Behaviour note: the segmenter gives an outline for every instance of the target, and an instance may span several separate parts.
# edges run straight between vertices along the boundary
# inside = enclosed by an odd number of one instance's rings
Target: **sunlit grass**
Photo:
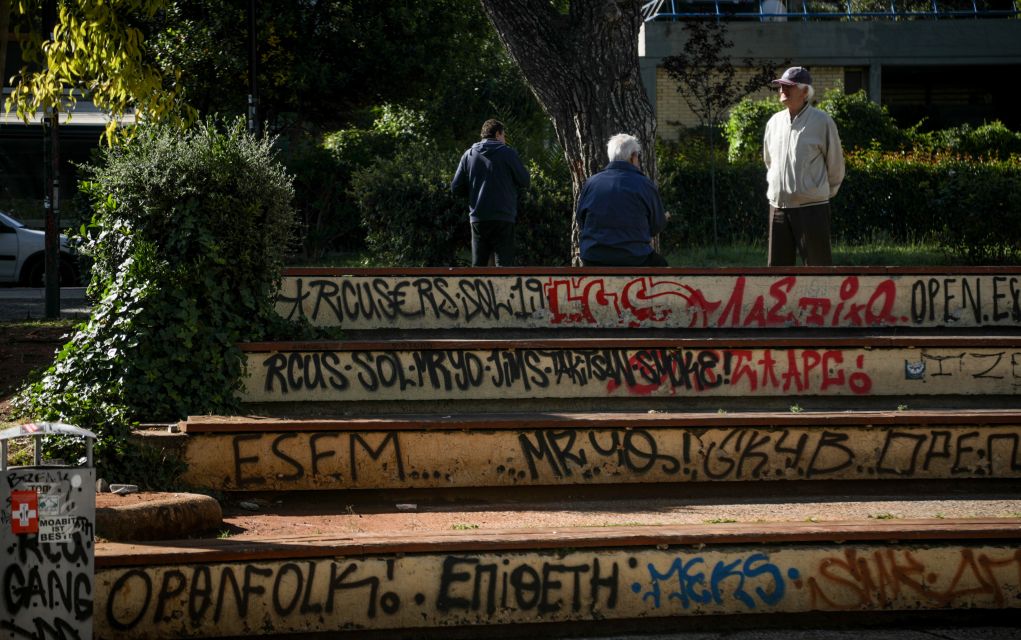
[[[79,320],[64,318],[57,319],[31,319],[7,321],[0,321],[0,325],[6,328],[17,329],[56,328],[65,328],[69,330],[81,321]]]
[[[833,265],[866,266],[936,266],[951,264],[946,255],[934,244],[917,243],[901,244],[886,242],[876,242],[862,245],[833,244]],[[710,245],[687,248],[683,250],[668,252],[667,259],[671,266],[682,267],[766,267],[767,249],[764,243],[740,243],[720,245],[717,249]]]
[[[952,261],[934,244],[919,243],[899,244],[883,241],[861,245],[833,244],[833,259],[835,265],[861,266],[933,266],[950,265]],[[766,246],[763,242],[722,244],[717,249],[710,245],[697,246],[674,250],[666,249],[666,256],[670,265],[674,267],[697,268],[738,267],[766,267]],[[288,261],[290,266],[351,268],[349,267],[382,267],[393,266],[377,262],[367,251],[330,254],[318,259],[296,260]],[[467,263],[469,256],[466,250],[461,258]]]

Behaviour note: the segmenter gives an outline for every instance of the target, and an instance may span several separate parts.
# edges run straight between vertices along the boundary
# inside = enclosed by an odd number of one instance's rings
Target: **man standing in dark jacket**
[[[577,224],[580,231],[580,253],[584,266],[668,266],[667,260],[652,249],[651,241],[665,226],[667,217],[655,185],[640,170],[641,146],[636,137],[626,134],[617,134],[608,141],[607,149],[610,162],[604,170],[590,177],[583,186],[576,213]]]
[[[463,154],[451,183],[451,190],[455,195],[468,195],[472,238],[472,266],[486,266],[494,253],[496,266],[515,266],[514,231],[519,189],[527,189],[531,178],[522,164],[515,150],[505,143],[505,127],[499,120],[491,119],[483,123],[480,142],[476,143]]]

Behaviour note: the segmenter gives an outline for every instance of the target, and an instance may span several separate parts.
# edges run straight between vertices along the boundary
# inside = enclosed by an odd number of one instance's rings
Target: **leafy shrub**
[[[688,245],[712,244],[714,236],[711,197],[711,180],[707,153],[692,153],[672,145],[662,144],[658,154],[659,188],[665,207],[672,215],[661,237],[662,251],[669,252]],[[758,159],[731,163],[718,160],[715,169],[718,235],[722,243],[764,238],[766,220],[765,171],[762,161]]]
[[[352,176],[352,195],[360,209],[369,249],[381,264],[413,266],[433,266],[464,265],[466,252],[471,250],[467,199],[450,193],[450,184],[459,156],[419,147],[400,153],[393,159],[380,158]],[[524,265],[564,265],[570,262],[570,235],[573,212],[573,197],[565,163],[553,161],[543,168],[534,162],[528,164],[533,186],[519,196],[518,218],[515,230],[518,263]]]
[[[896,242],[936,240],[952,260],[963,263],[1021,263],[1021,159],[979,163],[946,155],[931,159],[872,151],[847,153],[847,174],[833,205],[833,238],[853,244],[866,244],[879,235]],[[711,244],[713,234],[709,203],[709,180],[704,161],[675,153],[660,153],[660,189],[665,205],[673,216],[663,236],[664,251],[673,251],[686,246]],[[723,241],[764,242],[768,236],[765,191],[765,169],[760,162],[747,161],[720,165],[716,171],[720,237]]]
[[[337,178],[342,172],[332,152],[321,145],[307,139],[301,139],[291,144],[281,145],[279,157],[289,173],[294,176],[293,183],[295,192],[294,205],[300,227],[301,254],[308,258],[321,258],[329,249],[345,249],[360,246],[364,239],[364,234],[360,228],[356,210],[346,197],[344,191],[347,182]]]
[[[933,208],[934,188],[937,179],[932,164],[894,154],[861,151],[847,153],[847,174],[839,192],[832,204],[834,217],[833,226],[835,235],[849,243],[866,243],[878,235],[902,242],[922,241],[935,239],[943,225],[942,210]]]
[[[451,173],[458,159],[424,148],[408,149],[391,159],[381,158],[352,174],[351,193],[359,209],[369,251],[383,264],[409,266],[456,265],[458,250],[469,245],[469,232],[466,204],[450,192]]]
[[[733,162],[739,160],[752,161],[761,159],[763,139],[767,122],[782,106],[774,97],[760,100],[745,99],[738,103],[731,111],[729,118],[723,127],[728,146],[728,160]]]
[[[531,187],[520,199],[515,234],[517,261],[519,265],[553,266],[566,266],[570,264],[571,254],[571,230],[574,211],[571,184],[565,163],[561,162],[544,167],[534,162],[529,164]],[[463,215],[468,217],[465,205]]]
[[[921,133],[915,133],[911,138],[916,153],[935,155],[945,154],[966,156],[978,159],[1006,159],[1013,155],[1021,154],[1021,135],[1010,131],[1002,122],[997,121],[975,128],[967,124],[947,129]]]
[[[836,123],[843,148],[847,150],[876,148],[891,151],[898,150],[909,146],[909,133],[898,126],[885,107],[874,102],[862,90],[852,94],[845,94],[840,88],[834,88],[825,93],[818,106],[830,115]]]
[[[974,163],[959,159],[948,159],[936,163],[935,188],[934,209],[942,212],[943,226],[940,242],[945,251],[956,259],[971,264],[1005,264],[1021,262],[1021,163],[1016,156],[1012,161],[1004,162]]]
[[[237,406],[235,394],[242,384],[243,360],[237,342],[261,338],[274,317],[273,300],[293,226],[292,185],[282,166],[273,159],[270,142],[253,139],[239,121],[222,133],[209,121],[184,132],[162,127],[143,128],[132,142],[104,150],[100,164],[86,167],[83,188],[94,204],[94,216],[82,249],[94,259],[89,294],[96,300],[90,320],[78,326],[50,369],[22,392],[21,407],[42,419],[59,419],[94,430],[100,437],[96,462],[115,475],[129,469],[127,437],[135,421],[169,421],[197,413],[229,411]]]
[[[426,117],[422,112],[390,105],[382,105],[374,110],[375,119],[370,129],[351,128],[325,134],[320,145],[297,144],[294,152],[286,157],[288,167],[296,176],[295,183],[297,207],[301,215],[304,252],[307,257],[318,258],[330,250],[356,250],[363,247],[366,239],[359,209],[351,193],[352,175],[379,159],[392,158],[398,149],[405,146],[432,146],[428,137]]]

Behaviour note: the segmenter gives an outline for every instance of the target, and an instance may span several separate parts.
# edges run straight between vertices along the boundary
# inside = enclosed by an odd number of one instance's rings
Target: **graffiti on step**
[[[792,544],[755,547],[628,549],[474,553],[420,553],[389,557],[304,559],[108,569],[100,571],[96,597],[98,637],[153,638],[316,632],[353,628],[374,629],[606,619],[654,616],[820,611],[933,609],[1018,606],[1021,550],[991,545],[804,545]]]
[[[971,426],[829,426],[823,424],[793,427],[646,428],[627,426],[603,429],[570,428],[433,431],[422,430],[224,434],[196,435],[190,439],[184,456],[190,467],[183,478],[191,484],[226,490],[274,490],[454,487],[667,482],[911,478],[916,479],[1021,478],[1021,425]]]
[[[1021,590],[1014,580],[1004,579],[1007,572],[1021,570],[1021,548],[1007,548],[992,553],[967,548],[947,549],[948,561],[939,564],[943,571],[934,567],[925,554],[906,550],[888,549],[864,551],[860,549],[850,548],[822,560],[816,566],[816,574],[805,579],[812,609],[843,611],[893,607],[903,598],[916,599],[920,608],[952,608],[962,600],[977,597],[985,607],[998,608],[1015,606]],[[938,553],[939,548],[926,550]]]
[[[278,314],[288,318],[305,317],[318,326],[341,326],[352,329],[446,327],[502,328],[577,327],[761,328],[795,326],[809,328],[987,326],[1021,326],[1021,275],[990,275],[943,274],[939,275],[664,275],[412,276],[285,277],[277,301]]]
[[[414,350],[249,352],[245,401],[436,399],[466,397],[588,397],[788,395],[1013,394],[1021,387],[1021,350],[970,348],[952,349],[940,348],[724,349],[655,347],[651,348],[560,349],[508,348],[481,350],[447,349]]]

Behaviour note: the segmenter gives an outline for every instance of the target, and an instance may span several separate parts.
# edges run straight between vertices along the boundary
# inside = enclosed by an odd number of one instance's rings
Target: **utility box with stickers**
[[[86,640],[92,638],[94,585],[96,486],[96,474],[92,458],[92,446],[96,436],[87,430],[65,424],[44,422],[21,425],[0,432],[0,588],[0,640],[11,638],[62,638]],[[84,437],[86,444],[85,467],[43,463],[41,453],[42,438],[48,436]],[[20,438],[32,438],[34,465],[13,467],[8,465],[9,443]]]

